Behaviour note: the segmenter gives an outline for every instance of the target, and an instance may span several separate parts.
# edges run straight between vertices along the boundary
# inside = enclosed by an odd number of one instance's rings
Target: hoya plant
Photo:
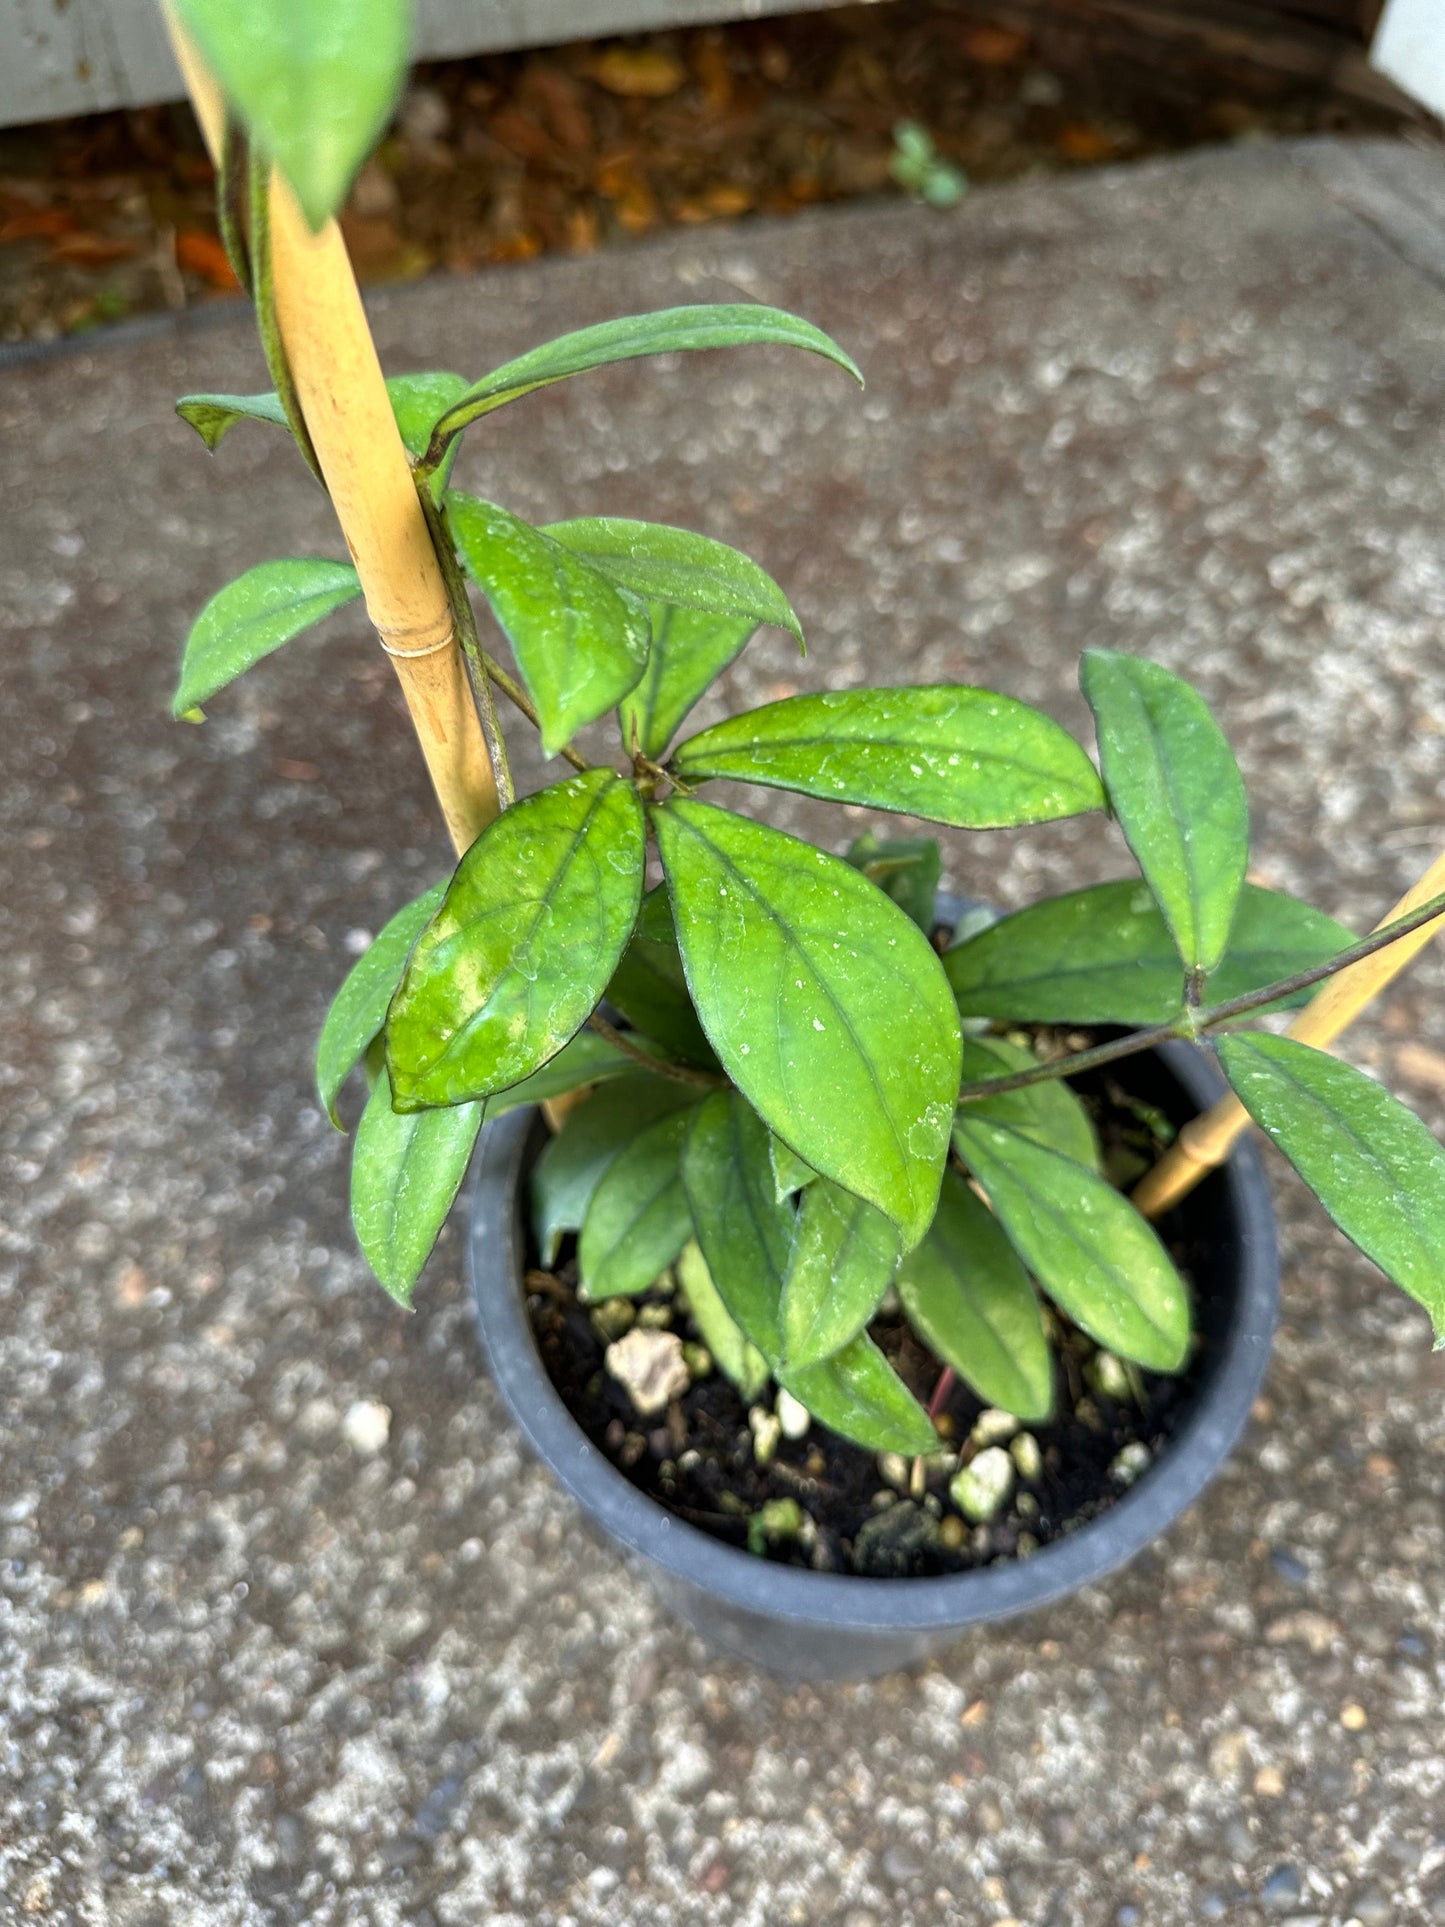
[[[874,1451],[923,1455],[937,1442],[932,1419],[868,1332],[881,1304],[897,1303],[939,1366],[1021,1421],[1044,1420],[1055,1397],[1050,1332],[1076,1326],[1127,1368],[1176,1373],[1191,1353],[1190,1293],[1158,1232],[1121,1190],[1070,1078],[1176,1037],[1215,1049],[1231,1086],[1343,1230],[1445,1328],[1445,1156],[1421,1123],[1368,1076],[1272,1027],[1319,982],[1441,914],[1441,898],[1361,942],[1310,906],[1248,882],[1248,813],[1238,766],[1199,694],[1162,666],[1101,648],[1085,655],[1081,684],[1096,723],[1099,766],[1053,718],[1007,695],[971,686],[880,687],[791,696],[695,730],[690,713],[763,624],[803,637],[787,595],[756,563],[719,541],[665,524],[584,514],[534,527],[505,504],[455,488],[451,469],[467,428],[544,387],[638,357],[764,346],[803,351],[857,378],[847,352],[811,323],[765,306],[689,306],[585,327],[478,377],[443,370],[394,378],[388,390],[486,722],[502,808],[446,876],[394,915],[338,989],[317,1046],[318,1099],[338,1123],[352,1072],[369,1084],[352,1151],[351,1205],[359,1244],[384,1289],[407,1305],[488,1117],[549,1100],[560,1123],[531,1180],[533,1231],[544,1262],[574,1233],[580,1292],[589,1304],[645,1293],[673,1267],[713,1358],[752,1400],[770,1380],[822,1425]],[[186,397],[178,408],[212,449],[242,420],[309,439],[274,321],[259,170],[279,161],[311,218],[323,221],[383,120],[401,68],[390,40],[370,40],[386,85],[331,58],[390,9],[379,0],[291,6],[279,51],[275,12],[187,0],[183,9],[235,108],[222,184],[227,233],[259,308],[275,391]],[[1115,819],[1138,872],[994,919],[974,914],[935,942],[939,847],[927,838],[866,836],[841,855],[773,828],[734,797],[781,790],[973,833],[1096,813]],[[187,639],[174,710],[194,718],[232,679],[360,594],[350,562],[312,557],[262,561],[208,602]],[[528,795],[515,795],[492,692],[500,692],[566,772]],[[507,668],[480,634],[471,590],[512,657]],[[986,889],[988,846],[975,844],[969,872]]]

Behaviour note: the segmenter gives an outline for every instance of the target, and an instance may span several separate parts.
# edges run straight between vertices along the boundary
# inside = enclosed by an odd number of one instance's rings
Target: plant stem
[[[673,1063],[655,1056],[639,1047],[598,1012],[594,1011],[588,1021],[591,1028],[624,1054],[652,1073],[668,1080],[709,1089],[727,1088],[728,1080],[706,1070]]]
[[[540,730],[540,718],[524,687],[515,679],[486,651],[482,650],[481,659],[487,675],[527,720]],[[563,746],[559,753],[581,773],[593,767],[569,744]]]
[[[319,485],[326,486],[296,390],[277,317],[271,247],[270,214],[270,163],[252,150],[248,159],[252,295],[265,359],[295,441]]]
[[[1013,1073],[964,1085],[959,1094],[960,1103],[995,1096],[1042,1082],[1077,1075],[1176,1038],[1198,1039],[1202,1033],[1312,987],[1445,915],[1444,892],[1322,964],[1205,1009],[1190,1009],[1166,1022],[1138,1030],[1106,1043]]]
[[[253,272],[245,235],[244,212],[246,203],[249,163],[247,139],[242,125],[228,113],[217,171],[217,210],[219,230],[230,264],[244,292],[254,298]]]
[[[443,511],[437,505],[427,482],[418,484],[418,496],[433,543],[452,612],[455,631],[465,657],[484,738],[493,765],[501,808],[505,810],[516,800],[506,746],[497,715],[467,587]]]

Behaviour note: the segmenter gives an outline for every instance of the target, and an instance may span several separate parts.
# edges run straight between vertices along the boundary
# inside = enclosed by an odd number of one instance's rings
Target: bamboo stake
[[[1444,914],[1331,977],[1289,1026],[1288,1034],[1299,1042],[1327,1050],[1341,1033],[1445,926]],[[1231,1093],[1182,1129],[1175,1143],[1132,1192],[1132,1201],[1145,1217],[1156,1218],[1173,1206],[1224,1160],[1250,1119],[1242,1104]],[[1401,918],[1445,891],[1445,857],[1443,853],[1375,928]]]
[[[312,234],[286,181],[273,172],[270,194],[272,259],[277,320],[301,407],[341,528],[360,578],[369,616],[398,676],[451,839],[460,855],[498,813],[497,785],[458,645],[445,586],[394,417],[344,242],[334,221]],[[207,147],[219,163],[224,135],[224,103],[216,84],[167,0],[166,23]]]

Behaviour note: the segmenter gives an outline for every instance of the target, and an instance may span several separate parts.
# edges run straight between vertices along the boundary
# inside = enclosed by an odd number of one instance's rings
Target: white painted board
[[[1387,0],[1371,49],[1370,64],[1434,114],[1445,119],[1445,0]]]

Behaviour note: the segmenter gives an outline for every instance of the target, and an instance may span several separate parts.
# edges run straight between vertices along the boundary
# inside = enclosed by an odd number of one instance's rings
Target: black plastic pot
[[[537,1112],[523,1109],[484,1127],[472,1202],[470,1265],[482,1337],[495,1382],[536,1452],[600,1530],[634,1558],[665,1602],[717,1646],[768,1670],[799,1679],[862,1678],[922,1662],[973,1625],[1025,1613],[1100,1579],[1127,1563],[1186,1509],[1217,1474],[1242,1432],[1267,1368],[1279,1293],[1274,1213],[1257,1153],[1246,1141],[1160,1227],[1194,1280],[1204,1368],[1196,1397],[1158,1463],[1107,1512],[1027,1559],[943,1577],[884,1579],[825,1574],[762,1560],[691,1527],[636,1489],[585,1436],[554,1389],[537,1353],[524,1299],[523,1176],[544,1127]],[[1182,1043],[1128,1061],[1119,1080],[1181,1124],[1224,1092],[1223,1080],[1203,1052]]]

